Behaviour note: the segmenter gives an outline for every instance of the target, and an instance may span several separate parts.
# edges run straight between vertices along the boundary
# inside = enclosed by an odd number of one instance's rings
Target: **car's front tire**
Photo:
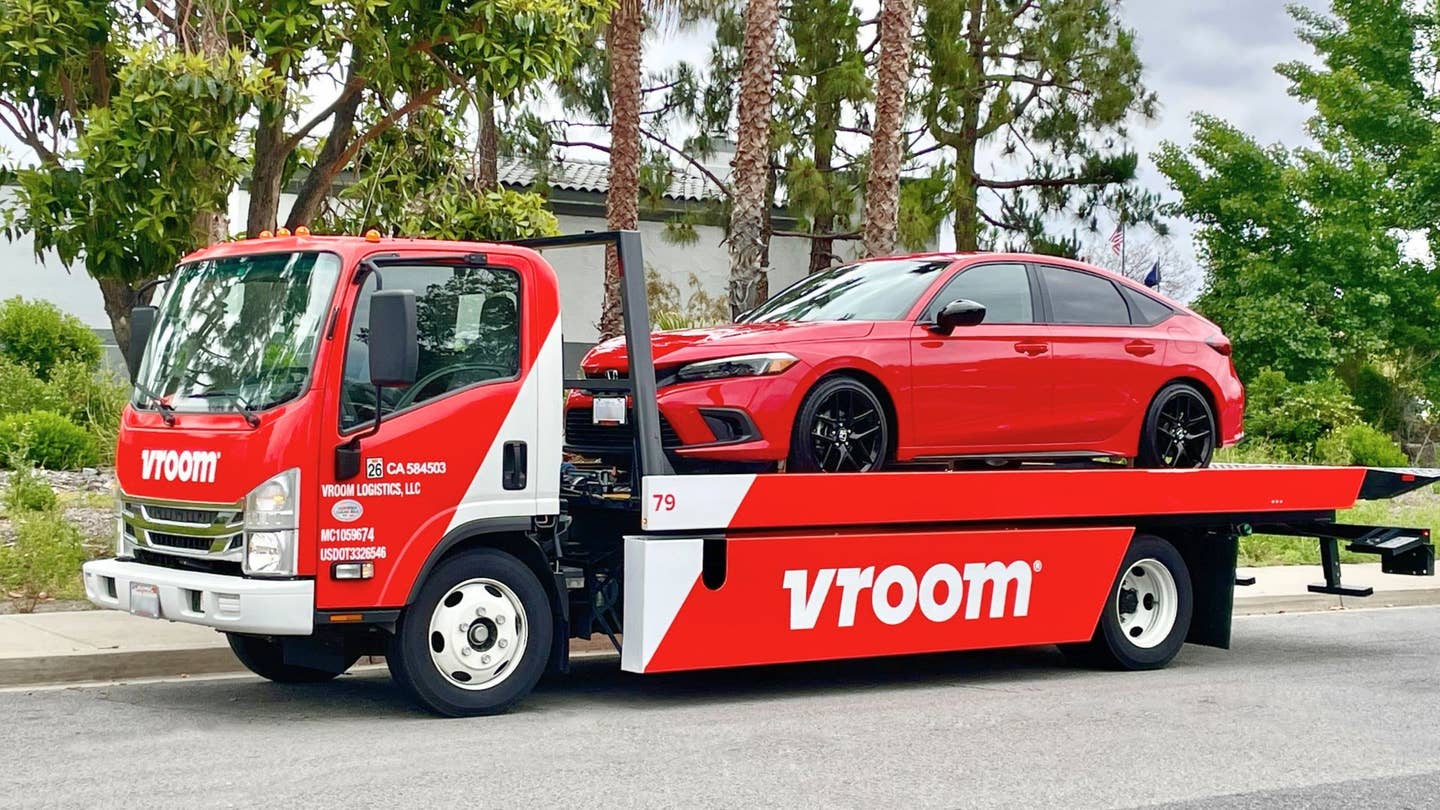
[[[882,469],[887,459],[893,433],[885,407],[878,395],[868,386],[853,377],[841,375],[824,379],[806,394],[797,415],[786,469],[793,472],[866,472]]]
[[[1200,468],[1209,466],[1217,445],[1218,427],[1214,411],[1205,396],[1193,386],[1186,383],[1171,383],[1163,388],[1150,403],[1143,423],[1136,466],[1146,468]]]

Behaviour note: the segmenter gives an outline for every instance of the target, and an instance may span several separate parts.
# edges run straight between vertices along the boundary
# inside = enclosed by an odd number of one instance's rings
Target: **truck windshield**
[[[329,253],[297,252],[228,257],[181,264],[165,285],[158,307],[158,317],[137,377],[135,405],[143,407],[157,396],[179,411],[261,410],[295,398],[306,389],[315,357],[318,339],[342,265],[338,256]]]
[[[785,289],[740,320],[746,322],[827,321],[853,320],[866,321],[901,319],[951,262],[947,260],[887,259],[845,265],[808,276]]]

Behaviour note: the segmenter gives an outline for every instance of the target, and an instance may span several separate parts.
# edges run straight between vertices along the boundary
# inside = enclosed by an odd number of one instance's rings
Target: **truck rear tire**
[[[315,668],[285,663],[281,643],[273,638],[232,633],[226,633],[229,644],[237,659],[253,673],[273,682],[286,684],[327,682],[346,672],[358,657],[349,659],[341,668]]]
[[[1167,541],[1151,535],[1135,535],[1108,595],[1093,637],[1088,643],[1060,646],[1069,658],[1084,665],[1124,670],[1158,669],[1168,665],[1179,652],[1188,634],[1193,612],[1193,594],[1188,568],[1179,552]]]
[[[394,680],[430,711],[450,717],[499,714],[511,709],[531,691],[545,671],[551,647],[554,621],[547,592],[530,568],[513,556],[495,549],[482,548],[464,551],[442,561],[428,577],[415,600],[404,610],[387,650],[387,663]]]

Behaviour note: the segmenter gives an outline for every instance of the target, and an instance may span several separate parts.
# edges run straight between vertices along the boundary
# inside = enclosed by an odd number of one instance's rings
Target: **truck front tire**
[[[359,657],[351,658],[340,667],[319,668],[287,664],[284,659],[281,643],[274,638],[226,633],[227,639],[236,658],[253,673],[273,682],[285,684],[328,682],[347,671]]]
[[[1186,641],[1193,614],[1193,595],[1189,572],[1182,556],[1169,541],[1142,533],[1132,540],[1108,595],[1093,637],[1088,643],[1061,646],[1062,651],[1078,663],[1119,670],[1141,670],[1162,668],[1171,662]]]
[[[428,709],[445,716],[473,716],[503,713],[513,707],[531,691],[547,667],[553,633],[553,620],[549,597],[533,572],[517,558],[496,549],[482,548],[465,550],[442,561],[429,576],[414,601],[404,610],[386,654],[392,678]]]

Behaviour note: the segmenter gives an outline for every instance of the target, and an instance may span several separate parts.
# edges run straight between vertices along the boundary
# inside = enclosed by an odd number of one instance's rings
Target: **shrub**
[[[102,348],[99,338],[77,318],[44,301],[27,301],[17,296],[0,303],[0,355],[33,369],[42,380],[49,379],[51,371],[60,364],[70,362],[79,363],[87,368],[94,368],[100,363]]]
[[[28,366],[0,355],[0,416],[37,409],[56,409],[61,404],[56,401],[54,391]]]
[[[129,387],[105,370],[96,371],[77,363],[64,363],[54,368],[46,389],[43,408],[57,411],[84,428],[95,438],[97,447],[104,461],[112,460],[121,415],[129,395]]]
[[[1410,463],[1406,455],[1389,434],[1367,424],[1357,423],[1336,428],[1317,443],[1316,458],[1320,463],[1347,466],[1353,465],[1364,466],[1395,467],[1406,466]]]
[[[78,573],[85,558],[81,533],[57,512],[29,512],[16,521],[16,537],[13,545],[0,547],[0,589],[10,595],[18,610],[24,613],[33,612],[37,604],[47,598],[79,595]]]
[[[52,411],[37,410],[0,417],[0,458],[12,465],[17,464],[37,465],[49,469],[74,469],[99,463],[101,457],[95,439],[81,427],[73,423],[63,415]]]
[[[1270,464],[1291,464],[1297,461],[1294,455],[1284,448],[1274,444],[1265,439],[1247,436],[1240,444],[1218,450],[1213,459],[1216,463]]]
[[[48,511],[55,509],[58,504],[56,492],[27,466],[18,463],[15,470],[10,475],[4,495],[4,507],[10,515],[16,516],[25,512]]]
[[[1247,406],[1245,424],[1247,435],[1264,439],[1298,458],[1312,456],[1318,441],[1337,428],[1358,423],[1359,411],[1346,387],[1340,380],[1333,378],[1297,383],[1289,381],[1283,373],[1267,368],[1255,376],[1247,387]]]

